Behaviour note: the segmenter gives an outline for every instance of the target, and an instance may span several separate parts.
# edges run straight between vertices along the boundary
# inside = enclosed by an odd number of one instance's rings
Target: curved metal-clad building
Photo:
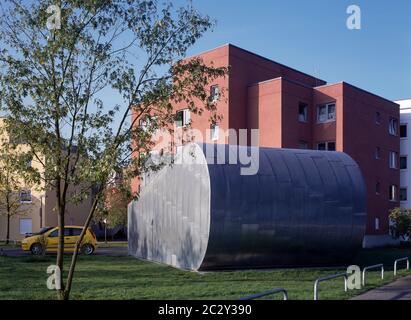
[[[221,145],[203,145],[191,144],[179,155],[175,164],[164,168],[146,181],[139,199],[129,205],[128,229],[129,253],[139,258],[160,262],[184,269],[201,270],[259,268],[318,265],[347,263],[361,246],[366,224],[365,187],[361,172],[354,160],[344,153],[303,150],[256,148]],[[243,175],[245,155],[259,168],[256,175]]]

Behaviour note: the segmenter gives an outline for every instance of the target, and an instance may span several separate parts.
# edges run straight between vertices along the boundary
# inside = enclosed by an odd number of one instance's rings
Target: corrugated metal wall
[[[189,153],[197,159],[198,164],[178,164],[163,169],[144,189],[138,202],[130,204],[129,217],[130,254],[142,258],[161,262],[185,269],[202,270],[306,265],[347,263],[361,246],[365,225],[365,190],[363,178],[357,164],[347,155],[342,153],[299,150],[239,147],[224,145],[191,145],[194,151]],[[247,152],[259,166],[258,174],[249,176],[241,175],[242,163],[229,164],[230,153],[236,159],[241,152]]]
[[[176,164],[171,167],[167,166],[159,172],[150,175],[150,182],[145,185],[138,201],[133,202],[129,205],[128,224],[129,254],[140,258],[165,263],[179,268],[196,270],[200,268],[207,247],[210,222],[210,184],[208,170],[203,154],[198,146],[194,145],[193,154],[199,160],[199,164]]]

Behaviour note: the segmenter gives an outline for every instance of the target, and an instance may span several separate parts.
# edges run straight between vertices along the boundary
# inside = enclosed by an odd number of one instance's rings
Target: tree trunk
[[[97,193],[92,206],[90,210],[89,214],[84,225],[84,227],[77,242],[75,246],[75,249],[72,258],[67,279],[67,285],[64,293],[65,297],[65,299],[69,299],[69,296],[71,291],[72,281],[74,274],[75,268],[77,261],[78,255],[82,241],[89,226],[94,214],[98,204],[99,198],[100,197],[102,192],[103,192],[101,188]]]
[[[57,296],[58,300],[65,300],[66,298],[64,292],[63,272],[64,260],[64,231],[65,221],[64,216],[65,210],[64,206],[60,205],[59,204],[58,213],[58,225],[59,229],[58,234],[59,239],[58,244],[57,256],[56,260],[56,264],[60,270],[58,279],[56,279],[56,283],[58,282],[60,285],[60,289],[57,289]]]
[[[10,214],[8,211],[7,216],[7,225],[6,229],[7,227],[6,232],[6,245],[9,244],[10,238]]]
[[[8,245],[10,241],[10,228],[11,210],[10,199],[10,195],[8,192],[6,196],[7,220],[6,241],[6,245]]]

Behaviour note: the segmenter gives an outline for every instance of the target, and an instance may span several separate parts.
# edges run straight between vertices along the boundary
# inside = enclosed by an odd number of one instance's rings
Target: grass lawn
[[[78,264],[71,299],[237,299],[244,296],[277,287],[283,287],[288,290],[290,299],[313,299],[313,282],[318,277],[344,271],[336,269],[296,269],[261,271],[215,272],[202,274],[182,271],[158,264],[141,261],[131,257],[81,256]],[[54,263],[55,256],[44,257],[23,257],[19,258],[5,257],[0,257],[0,299],[55,299],[55,293],[46,288],[47,275],[46,270],[47,266]],[[392,269],[394,260],[399,257],[411,256],[411,249],[383,249],[379,250],[363,250],[353,263],[361,266],[384,262],[386,269],[386,275],[384,280],[380,280],[378,271],[370,272],[366,289],[351,291],[344,293],[343,288],[343,279],[337,279],[320,284],[319,299],[346,299],[372,288],[377,287],[394,280]],[[409,271],[402,270],[398,276],[411,275]],[[68,264],[69,255],[66,259]]]

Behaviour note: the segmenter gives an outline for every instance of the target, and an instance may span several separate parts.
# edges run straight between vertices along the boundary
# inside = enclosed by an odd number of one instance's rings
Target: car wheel
[[[90,244],[86,244],[82,246],[82,250],[81,250],[83,254],[88,255],[89,255],[93,254],[94,250],[94,247]]]
[[[43,252],[43,247],[40,243],[36,243],[32,245],[30,250],[33,255],[41,255]]]

